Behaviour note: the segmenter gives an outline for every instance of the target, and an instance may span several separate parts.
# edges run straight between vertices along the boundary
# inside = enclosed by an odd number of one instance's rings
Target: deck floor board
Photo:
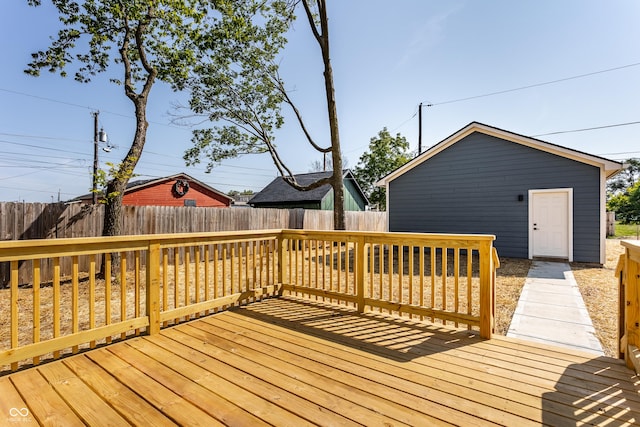
[[[268,425],[289,426],[312,425],[504,425],[511,426],[640,425],[640,379],[619,360],[506,337],[483,340],[469,331],[378,313],[357,314],[351,309],[288,297],[267,300],[167,328],[153,336],[141,336],[0,377],[0,424],[19,421],[28,425],[69,425],[84,423],[91,425]]]

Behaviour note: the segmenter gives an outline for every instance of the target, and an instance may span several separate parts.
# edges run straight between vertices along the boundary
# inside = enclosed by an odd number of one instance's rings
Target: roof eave
[[[447,138],[426,150],[426,151],[396,170],[379,180],[375,185],[379,187],[384,187],[390,182],[474,132],[480,132],[485,134],[540,150],[563,157],[598,167],[604,170],[608,179],[618,173],[623,168],[623,164],[618,162],[585,153],[550,143],[530,137],[524,136],[476,122],[472,122]]]

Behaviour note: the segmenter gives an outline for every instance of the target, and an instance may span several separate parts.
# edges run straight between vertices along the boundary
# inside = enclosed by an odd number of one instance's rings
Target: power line
[[[92,107],[58,100],[51,98],[34,95],[26,93],[3,88],[0,88],[0,91],[13,94],[37,99],[83,109],[87,109],[91,111],[96,111],[99,109]],[[135,119],[135,116],[115,112],[106,110],[99,110],[103,113],[108,114],[130,119]],[[148,121],[148,122],[153,124],[165,126],[177,129],[188,130],[183,127],[160,122]]]
[[[0,135],[7,136],[23,138],[38,139],[48,139],[52,140],[63,141],[80,142],[84,143],[91,140],[83,139],[83,140],[67,138],[59,137],[42,136],[32,135],[20,134],[4,133],[0,132]]]
[[[609,72],[632,67],[640,65],[640,62],[593,72],[578,75],[549,81],[509,89],[478,95],[468,97],[433,103],[424,102],[426,107],[430,107],[454,103],[502,94],[548,85],[562,82],[586,77]]]
[[[634,121],[636,122],[631,122],[616,124],[606,125],[594,127],[577,129],[572,130],[558,131],[543,134],[531,135],[532,137],[536,137],[552,135],[571,133],[589,131],[616,127],[633,125],[640,124],[640,121]]]

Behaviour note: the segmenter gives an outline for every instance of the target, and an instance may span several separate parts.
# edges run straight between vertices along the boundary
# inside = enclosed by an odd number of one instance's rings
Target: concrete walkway
[[[570,267],[567,263],[559,262],[534,261],[531,267],[515,311],[507,336],[556,345],[589,352],[599,355],[603,355],[603,349],[596,335],[590,318]]]

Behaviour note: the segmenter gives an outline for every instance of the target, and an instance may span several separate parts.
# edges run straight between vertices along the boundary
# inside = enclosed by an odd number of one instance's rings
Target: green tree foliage
[[[208,172],[221,160],[246,154],[269,153],[279,173],[289,185],[303,192],[329,183],[334,191],[334,225],[336,229],[344,229],[344,195],[337,113],[332,69],[329,54],[329,31],[326,4],[324,0],[271,1],[273,15],[265,16],[264,32],[256,32],[256,39],[263,41],[248,46],[241,41],[221,47],[214,44],[207,54],[209,59],[197,69],[189,83],[192,95],[188,109],[197,117],[203,117],[212,123],[212,127],[194,131],[193,146],[185,152],[184,158],[190,166],[206,159]],[[273,37],[289,28],[294,18],[294,11],[297,4],[302,7],[323,59],[323,70],[331,144],[325,147],[316,143],[307,128],[300,112],[279,76],[276,56],[286,41],[283,37]],[[330,153],[334,172],[332,176],[308,185],[298,183],[290,168],[283,162],[275,143],[276,132],[284,125],[283,108],[290,108],[306,138],[306,142],[321,154]],[[224,58],[233,58],[232,62],[219,58],[216,53],[220,49],[226,49],[230,52],[243,52],[239,56],[228,54]],[[227,73],[223,71],[231,65],[234,73]]]
[[[384,188],[376,187],[375,183],[380,179],[409,161],[411,157],[408,151],[410,146],[406,139],[398,133],[395,137],[391,136],[386,127],[377,134],[377,137],[370,138],[369,149],[360,157],[359,162],[354,171],[355,177],[368,198],[371,204],[377,204],[380,210],[386,210],[386,191]]]
[[[242,196],[246,196],[253,195],[255,191],[246,189],[242,191],[236,190],[232,190],[227,193],[227,195],[231,197]]]
[[[148,125],[146,114],[147,102],[152,87],[159,81],[169,84],[175,91],[183,89],[188,78],[203,58],[201,54],[204,46],[208,51],[214,51],[215,65],[221,71],[216,75],[223,75],[222,69],[230,73],[228,66],[233,60],[228,57],[239,54],[239,46],[250,44],[253,39],[262,37],[261,29],[249,19],[269,8],[260,0],[51,0],[58,12],[62,28],[46,50],[34,53],[26,72],[35,76],[43,69],[66,76],[69,68],[75,65],[75,80],[86,83],[99,73],[111,70],[112,82],[120,86],[133,105],[135,113],[135,133],[129,150],[107,184],[106,193],[114,196],[106,199],[103,235],[119,235],[121,228],[122,197],[144,147]],[[27,0],[30,5],[39,6],[42,0]],[[259,57],[259,50],[250,53]],[[218,81],[210,81],[210,85],[216,85]]]
[[[628,189],[634,186],[640,179],[640,159],[636,158],[632,158],[624,161],[625,168],[614,177],[607,182],[607,191],[609,195],[613,195],[623,193]]]
[[[612,179],[607,182],[607,210],[616,212],[616,219],[624,224],[637,223],[640,221],[640,159],[632,158],[625,161],[625,168]]]
[[[636,182],[633,186],[627,188],[623,191],[611,196],[607,202],[607,210],[615,212],[617,220],[624,224],[638,223],[640,220],[640,182]]]

